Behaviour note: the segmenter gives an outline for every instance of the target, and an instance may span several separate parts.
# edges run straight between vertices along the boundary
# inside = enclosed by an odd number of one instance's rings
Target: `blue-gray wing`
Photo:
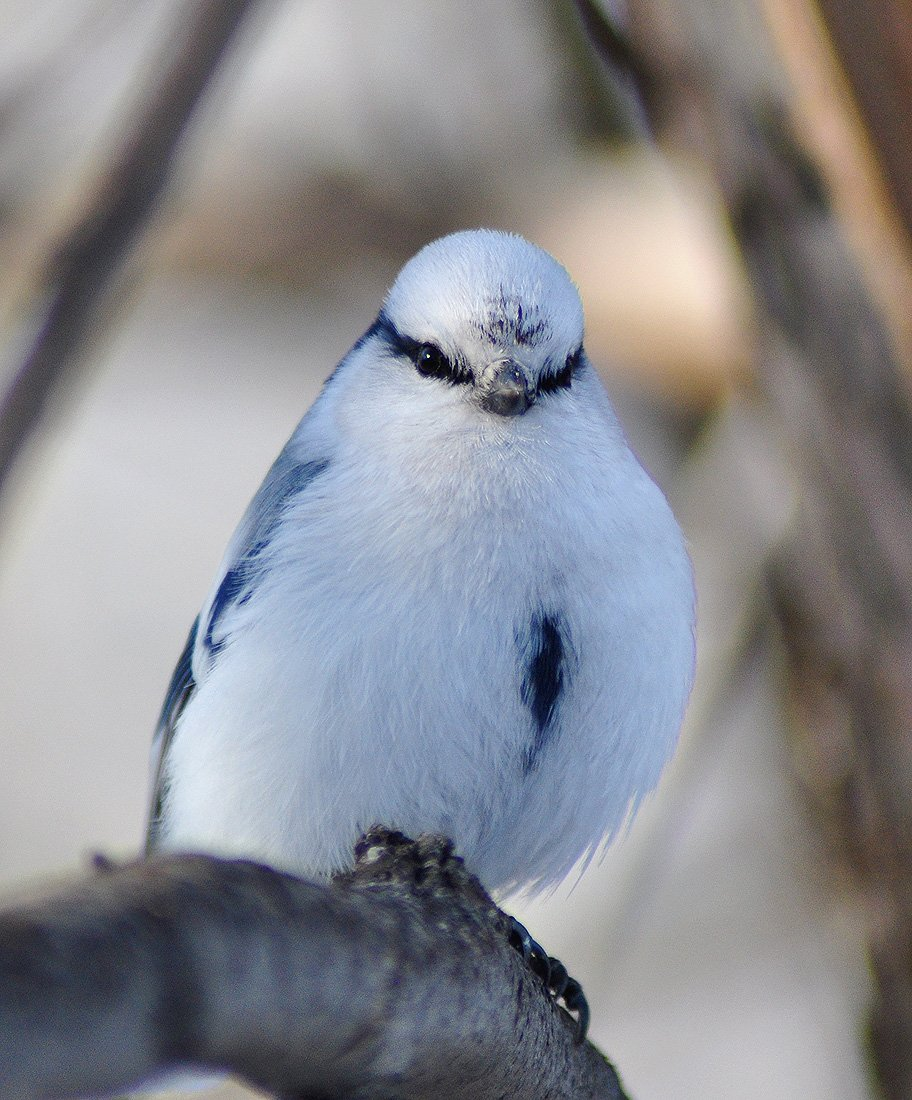
[[[229,549],[220,582],[206,610],[201,642],[208,657],[215,658],[230,638],[229,614],[232,608],[243,606],[251,598],[257,577],[266,561],[268,548],[290,502],[300,496],[317,476],[328,467],[328,459],[302,461],[295,459],[288,446],[278,458],[248,508]]]
[[[268,560],[267,550],[290,502],[298,497],[330,465],[327,459],[302,460],[294,455],[294,437],[273,465],[247,510],[230,544],[214,594],[194,623],[166,695],[153,743],[154,776],[151,809],[147,837],[147,852],[155,849],[161,829],[167,779],[165,764],[179,719],[202,677],[232,638],[231,611],[246,604],[255,592],[257,578]]]
[[[192,659],[197,637],[199,622],[198,615],[192,626],[184,649],[174,671],[159,718],[153,742],[153,758],[155,762],[155,773],[153,777],[152,800],[146,839],[146,852],[154,851],[161,825],[164,796],[163,778],[163,767],[178,719],[196,687],[192,669]]]

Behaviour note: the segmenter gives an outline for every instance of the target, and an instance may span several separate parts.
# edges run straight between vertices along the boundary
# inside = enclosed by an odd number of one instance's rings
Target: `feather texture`
[[[202,610],[189,664],[183,657],[166,705],[155,845],[248,855],[300,873],[324,876],[349,865],[357,836],[372,824],[448,834],[489,890],[539,889],[552,885],[618,833],[656,782],[675,744],[693,679],[694,597],[690,564],[679,528],[662,494],[630,451],[607,394],[585,355],[579,294],[553,258],[516,236],[475,230],[435,241],[405,265],[376,322],[345,358],[284,449],[241,522]],[[462,371],[456,385],[445,374],[445,361]]]

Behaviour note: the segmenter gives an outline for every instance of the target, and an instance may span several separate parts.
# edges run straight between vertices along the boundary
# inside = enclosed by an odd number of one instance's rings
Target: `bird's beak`
[[[483,374],[478,387],[480,405],[487,411],[503,416],[515,416],[524,413],[535,400],[535,392],[522,368],[512,360],[505,360],[494,364]]]

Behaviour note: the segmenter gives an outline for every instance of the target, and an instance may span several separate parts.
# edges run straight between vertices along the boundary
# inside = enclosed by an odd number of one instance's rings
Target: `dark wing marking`
[[[280,521],[286,504],[329,465],[325,460],[302,462],[291,457],[286,448],[276,461],[250,505],[235,538],[237,546],[233,563],[227,568],[209,608],[202,641],[210,657],[215,658],[227,642],[227,632],[218,633],[230,608],[242,605],[250,599],[253,581],[264,553]],[[199,615],[194,623],[169,687],[159,720],[154,742],[158,754],[147,840],[147,851],[154,850],[160,832],[166,788],[165,765],[178,720],[197,686],[192,663],[198,636],[203,624]]]
[[[184,649],[174,671],[159,718],[153,744],[157,746],[158,754],[153,789],[152,803],[146,841],[147,853],[155,848],[161,822],[164,797],[164,765],[177,721],[196,686],[192,668],[192,660],[199,624],[199,615],[192,626]]]
[[[203,643],[211,658],[215,657],[227,642],[225,631],[221,637],[215,636],[230,607],[243,605],[251,598],[253,580],[289,501],[307,486],[330,465],[328,458],[302,462],[293,451],[309,412],[296,430],[290,442],[276,460],[243,517],[234,540],[234,553],[207,611]],[[158,750],[151,811],[147,837],[147,851],[154,849],[160,829],[165,791],[164,767],[177,722],[196,687],[192,664],[198,634],[203,625],[198,615],[174,673],[162,710],[153,744],[153,753]],[[378,318],[344,358],[324,385],[324,393],[350,356],[371,339],[383,333],[382,318]]]
[[[527,775],[535,769],[553,732],[553,721],[565,683],[565,656],[567,651],[560,616],[537,614],[532,617],[527,634],[520,642],[525,664],[520,689],[521,700],[530,711],[535,725],[534,737],[523,756],[523,774]]]
[[[328,467],[328,460],[297,461],[285,450],[275,462],[263,484],[251,503],[239,529],[240,536],[234,561],[227,569],[209,608],[203,642],[210,656],[217,656],[229,639],[226,631],[219,638],[216,633],[224,623],[225,613],[232,607],[244,606],[252,596],[252,585],[261,567],[264,555],[290,501],[299,494]]]

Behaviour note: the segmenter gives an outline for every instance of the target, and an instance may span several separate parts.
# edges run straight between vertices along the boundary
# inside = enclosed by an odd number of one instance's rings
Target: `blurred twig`
[[[617,135],[627,141],[648,140],[651,136],[651,119],[645,103],[651,98],[652,79],[649,67],[626,32],[622,20],[623,8],[617,4],[601,4],[596,0],[572,0],[585,37],[594,45],[601,61],[609,71],[610,98],[618,122]]]
[[[194,110],[244,18],[257,0],[195,0],[182,8],[180,20],[155,67],[150,86],[140,94],[135,115],[110,166],[89,201],[86,214],[61,243],[50,260],[38,297],[41,302],[35,337],[0,406],[0,492],[22,448],[36,426],[51,392],[73,365],[112,280],[168,183],[178,147]]]
[[[200,856],[163,857],[119,868],[103,863],[99,873],[49,898],[0,914],[0,1093],[23,1100],[106,1094],[182,1066],[235,1073],[251,1085],[285,1097],[423,1100],[493,1100],[507,1096],[535,1100],[626,1100],[614,1069],[590,1043],[577,1043],[575,1024],[556,1004],[508,940],[509,923],[441,837],[424,837],[415,842],[378,828],[361,841],[356,870],[329,883],[307,882],[253,863]]]
[[[912,14],[907,0],[879,0],[861,5],[849,0],[819,0],[819,5],[872,137],[895,203],[902,217],[908,238],[907,244],[912,244],[912,128],[909,124],[909,111],[912,100]]]
[[[824,179],[795,134],[786,82],[757,5],[693,0],[630,0],[627,6],[632,51],[649,67],[641,99],[662,142],[691,157],[700,155],[718,186],[754,289],[757,312],[757,381],[789,451],[801,496],[801,512],[791,539],[768,568],[789,663],[791,697],[801,720],[802,756],[815,762],[806,772],[830,835],[838,837],[871,912],[869,940],[875,985],[871,1030],[876,1067],[885,1095],[895,1100],[912,1096],[912,553],[912,410],[907,385],[884,324],[868,293],[828,200]],[[831,17],[845,5],[826,3]],[[897,7],[884,0],[880,14]]]

